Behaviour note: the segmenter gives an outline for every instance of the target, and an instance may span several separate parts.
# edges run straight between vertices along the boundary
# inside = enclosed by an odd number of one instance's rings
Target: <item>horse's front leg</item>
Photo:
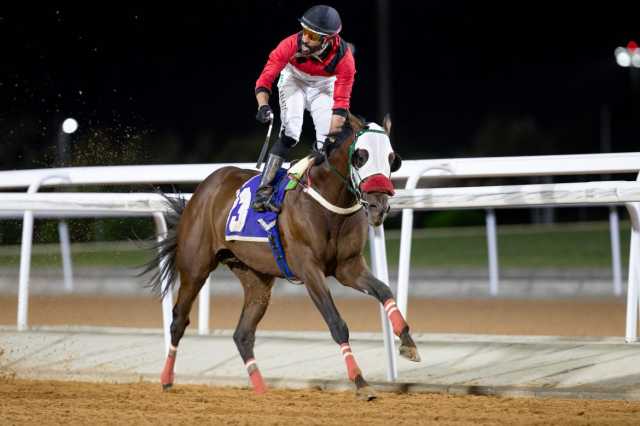
[[[314,266],[305,268],[303,276],[306,287],[311,298],[323,317],[329,328],[334,341],[340,346],[340,350],[346,364],[349,379],[356,384],[356,393],[357,397],[368,401],[374,399],[376,396],[374,391],[365,380],[352,352],[349,342],[349,331],[347,325],[341,317],[335,305],[328,288],[327,288],[324,275],[320,269]]]
[[[391,289],[385,284],[374,276],[368,269],[362,256],[356,256],[339,263],[336,269],[336,277],[342,284],[353,288],[364,293],[375,297],[383,306],[391,324],[395,335],[399,337],[401,344],[399,350],[400,355],[412,361],[419,362],[421,359],[416,346],[409,332],[409,326],[397,306]]]

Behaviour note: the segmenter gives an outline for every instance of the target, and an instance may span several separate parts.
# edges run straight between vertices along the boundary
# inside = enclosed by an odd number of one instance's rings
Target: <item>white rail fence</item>
[[[405,189],[414,189],[420,180],[436,180],[443,177],[452,178],[536,177],[542,176],[635,173],[639,173],[640,152],[624,153],[512,157],[466,158],[458,159],[406,160],[394,176],[394,180],[407,179]],[[54,186],[87,185],[133,185],[171,183],[175,184],[198,183],[216,169],[229,165],[250,169],[256,167],[251,163],[221,163],[217,164],[124,166],[41,169],[0,172],[0,189],[26,188],[32,185],[47,187]],[[495,211],[489,207],[486,211],[489,277],[489,293],[495,296],[499,290],[499,277]],[[610,210],[610,230],[612,254],[613,290],[615,295],[622,295],[620,249],[618,227],[618,211],[613,206]],[[401,258],[401,281],[408,281],[408,253],[406,249],[410,247],[411,230],[413,221],[413,211],[406,208],[403,212],[403,228]],[[66,238],[64,226],[60,226],[61,240]],[[72,286],[71,276],[65,280]]]
[[[395,177],[408,179],[404,190],[399,190],[391,202],[392,209],[403,209],[398,290],[398,305],[406,317],[407,309],[410,252],[413,213],[415,209],[433,210],[442,209],[475,208],[489,209],[487,218],[492,293],[497,291],[497,249],[495,245],[495,219],[492,208],[580,205],[589,206],[624,204],[629,211],[632,227],[627,299],[627,318],[625,336],[627,342],[637,342],[638,291],[640,276],[637,259],[640,254],[640,184],[632,181],[601,181],[566,184],[524,185],[425,189],[415,189],[420,178],[454,177],[458,178],[507,176],[514,177],[592,174],[637,173],[640,168],[640,153],[620,153],[565,156],[511,157],[406,161]],[[157,194],[35,193],[42,186],[173,183],[198,183],[215,169],[231,164],[209,165],[153,166],[126,166],[30,170],[0,173],[0,188],[16,188],[29,187],[29,193],[0,193],[0,217],[24,216],[18,315],[18,329],[27,329],[29,263],[33,217],[80,217],[153,215],[159,238],[167,231],[163,216],[166,206]],[[388,284],[384,230],[380,228],[370,230],[372,267],[377,277]],[[397,377],[392,335],[385,314],[381,311],[386,346],[388,351],[388,379],[393,381]],[[198,327],[200,333],[208,333],[209,289],[208,283],[201,292]],[[172,301],[168,297],[163,302],[163,315],[165,326],[165,338],[168,343]],[[614,228],[617,236],[617,216],[612,219],[612,247],[615,253]],[[252,164],[232,164],[246,168],[253,168]]]

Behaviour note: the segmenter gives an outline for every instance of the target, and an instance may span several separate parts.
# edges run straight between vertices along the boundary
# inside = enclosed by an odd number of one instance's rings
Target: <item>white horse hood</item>
[[[391,146],[390,140],[384,129],[376,123],[368,123],[368,129],[361,132],[357,138],[353,149],[354,153],[358,150],[367,151],[366,160],[357,167],[352,165],[351,170],[352,178],[355,185],[365,192],[386,192],[393,196],[394,188],[390,180],[391,170],[390,158],[394,151]]]

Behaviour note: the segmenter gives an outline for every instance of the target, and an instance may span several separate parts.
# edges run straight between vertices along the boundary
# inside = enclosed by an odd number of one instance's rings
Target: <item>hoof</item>
[[[373,400],[377,398],[377,396],[374,390],[371,386],[363,386],[365,387],[358,388],[356,391],[356,395],[357,399],[365,401],[369,401]]]
[[[173,385],[174,381],[174,375],[173,373],[169,373],[163,372],[160,378],[160,382],[162,386],[163,391],[169,390]]]
[[[251,384],[256,395],[262,395],[267,391],[267,387],[258,368],[254,364],[251,368],[251,372],[249,376]]]
[[[413,346],[400,345],[399,352],[401,356],[411,361],[417,362],[421,362],[421,358],[417,350],[417,347]]]

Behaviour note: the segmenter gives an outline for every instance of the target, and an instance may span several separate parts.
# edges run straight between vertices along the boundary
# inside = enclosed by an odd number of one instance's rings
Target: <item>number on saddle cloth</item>
[[[258,212],[250,208],[260,183],[260,175],[256,175],[243,184],[237,192],[235,201],[229,212],[225,229],[225,240],[249,241],[258,242],[266,242],[270,244],[277,264],[284,276],[290,280],[295,279],[295,275],[291,271],[287,263],[280,239],[277,221],[277,213],[270,211]],[[278,206],[282,204],[288,185],[292,179],[288,177],[285,169],[281,168],[277,173],[273,183],[274,191],[273,195],[274,201]]]

